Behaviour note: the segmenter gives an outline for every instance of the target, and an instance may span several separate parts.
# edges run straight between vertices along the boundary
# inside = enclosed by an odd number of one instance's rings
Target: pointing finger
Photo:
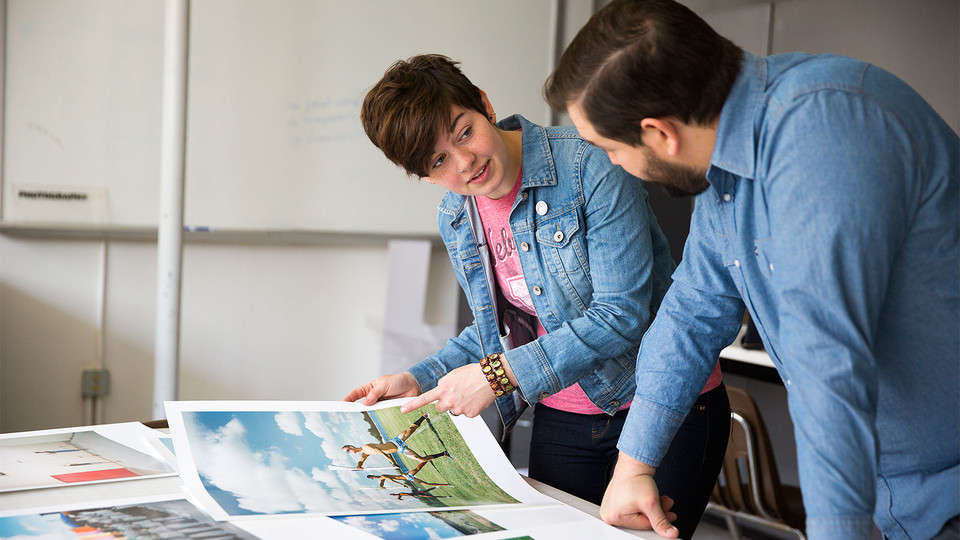
[[[401,407],[401,413],[407,413],[423,406],[435,400],[433,396],[433,389],[412,399]]]

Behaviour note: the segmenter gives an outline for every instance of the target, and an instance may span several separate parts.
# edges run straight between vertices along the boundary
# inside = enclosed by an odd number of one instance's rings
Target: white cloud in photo
[[[358,419],[357,415],[343,412],[305,412],[304,417],[304,427],[322,441],[320,445],[324,453],[332,462],[341,466],[354,467],[358,458],[346,453],[341,447],[348,444],[358,446],[368,442],[380,442],[373,440],[366,428],[366,423]]]
[[[198,448],[194,453],[197,469],[213,485],[236,496],[240,507],[248,511],[267,514],[321,510],[330,508],[333,501],[326,489],[302,470],[288,467],[287,459],[277,451],[255,452],[248,447],[245,438],[246,430],[240,420],[234,419],[213,432],[198,426],[201,431]]]
[[[290,411],[283,411],[275,414],[275,420],[279,429],[285,433],[296,436],[303,436],[303,430],[300,421],[300,417],[296,412]]]
[[[400,529],[400,521],[391,519],[389,520],[385,519],[380,522],[380,529],[383,531],[388,533],[395,532]]]
[[[213,428],[184,418],[191,436],[191,448],[197,470],[209,484],[234,496],[239,507],[247,512],[269,514],[312,512],[373,511],[425,505],[419,500],[399,501],[388,494],[399,489],[380,489],[378,481],[366,478],[368,474],[380,474],[376,469],[359,471],[329,468],[327,460],[344,467],[355,467],[357,457],[346,453],[341,447],[345,444],[359,445],[372,440],[367,423],[356,414],[316,412],[281,412],[272,415],[273,425],[281,432],[303,437],[304,448],[312,448],[315,458],[307,461],[316,465],[310,466],[303,462],[303,447],[285,449],[267,438],[268,449],[256,450],[251,439],[255,434],[244,427],[243,416],[234,418],[221,427]],[[378,457],[375,463],[368,463],[372,467],[391,466],[390,462]],[[299,454],[286,456],[284,451],[295,451]],[[310,442],[310,434],[320,438],[315,442]]]

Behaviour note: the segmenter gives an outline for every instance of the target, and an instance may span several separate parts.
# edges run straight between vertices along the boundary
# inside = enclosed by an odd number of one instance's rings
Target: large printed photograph
[[[206,410],[190,410],[189,402],[178,402],[179,410],[168,410],[181,471],[193,471],[186,479],[194,478],[202,493],[200,501],[213,507],[206,510],[225,519],[247,516],[314,513],[339,515],[516,504],[521,502],[490,477],[450,415],[437,413],[431,405],[403,415],[397,406],[355,410],[233,410],[225,405],[223,410],[211,410],[210,402],[200,402]]]

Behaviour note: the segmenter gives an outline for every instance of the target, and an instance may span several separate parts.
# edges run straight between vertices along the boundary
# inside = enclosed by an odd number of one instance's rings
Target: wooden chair
[[[755,402],[747,392],[739,388],[727,386],[731,410],[731,434],[718,482],[707,510],[723,517],[732,536],[737,539],[743,539],[740,523],[761,530],[773,530],[792,534],[805,540],[805,517],[799,488],[781,485],[768,433]]]

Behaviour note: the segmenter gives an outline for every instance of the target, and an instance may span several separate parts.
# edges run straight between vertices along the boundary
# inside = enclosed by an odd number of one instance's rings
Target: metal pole
[[[157,275],[158,279],[153,404],[154,419],[165,418],[164,402],[176,399],[177,395],[183,219],[183,197],[185,162],[186,93],[189,0],[167,0],[165,13],[160,184],[160,211],[158,229]]]
[[[548,54],[548,63],[546,76],[549,77],[555,68],[562,49],[562,42],[564,38],[564,33],[561,27],[563,23],[561,0],[552,0],[550,8],[550,22]],[[550,126],[557,125],[558,119],[557,113],[547,104],[546,109],[545,125]]]

